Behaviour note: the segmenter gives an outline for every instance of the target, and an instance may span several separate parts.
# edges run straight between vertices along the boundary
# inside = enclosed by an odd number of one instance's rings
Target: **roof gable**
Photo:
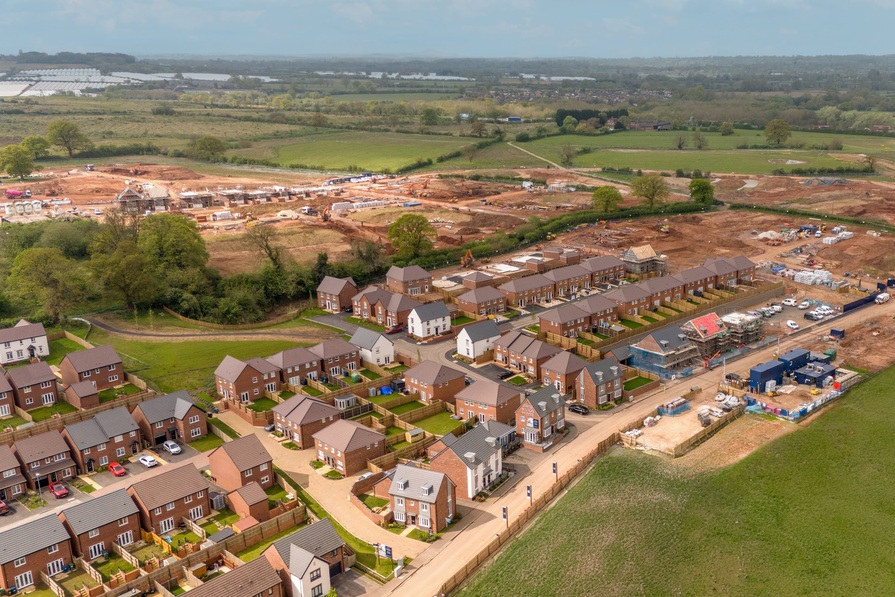
[[[73,352],[66,355],[63,360],[68,361],[75,370],[80,373],[107,366],[120,364],[122,361],[120,357],[111,345],[105,345],[81,351]]]
[[[185,418],[190,409],[195,406],[192,397],[184,390],[180,390],[172,393],[141,402],[136,408],[140,410],[146,420],[151,424],[168,419],[173,418],[180,420]]]
[[[0,343],[11,342],[15,342],[32,338],[45,337],[46,333],[43,324],[39,323],[30,323],[25,320],[20,320],[15,326],[0,330]]]
[[[253,468],[262,464],[271,462],[272,458],[263,445],[259,438],[252,433],[229,442],[226,442],[214,450],[209,454],[209,458],[216,454],[225,454],[237,469],[242,472]]]
[[[391,266],[385,277],[401,282],[408,282],[427,279],[432,277],[432,274],[421,267],[416,265],[413,265],[402,268],[397,266]]]
[[[147,479],[137,482],[130,486],[130,490],[139,498],[146,509],[151,510],[200,491],[207,491],[210,486],[207,480],[202,476],[194,465],[190,464],[161,472]]]
[[[543,418],[553,412],[561,409],[565,406],[565,401],[555,388],[549,386],[540,390],[534,394],[525,396],[520,407],[528,404],[532,407],[539,417]]]
[[[14,528],[0,532],[0,564],[6,564],[56,544],[70,541],[70,537],[58,517],[54,515],[45,515]]]
[[[376,443],[385,441],[385,436],[354,421],[340,419],[332,424],[313,435],[314,439],[326,444],[344,453],[349,453]]]
[[[412,311],[420,321],[432,321],[436,319],[449,317],[449,312],[447,307],[443,302],[439,301],[421,305],[416,307]]]
[[[300,425],[330,417],[340,416],[341,412],[338,408],[311,397],[299,394],[277,405],[273,408],[273,412],[290,421]]]
[[[478,380],[465,388],[456,394],[456,400],[472,401],[490,406],[498,407],[515,399],[518,403],[521,399],[522,392],[517,389],[489,380]]]
[[[469,291],[457,297],[457,301],[475,303],[477,304],[488,301],[501,300],[505,298],[505,295],[492,286],[484,286]]]
[[[291,546],[296,545],[318,557],[323,556],[345,545],[345,543],[337,533],[330,519],[324,518],[305,527],[271,544],[268,549],[275,549],[283,560],[286,567],[290,569],[291,557]]]
[[[119,489],[110,493],[96,497],[63,510],[62,512],[75,535],[81,534],[138,513],[138,508],[125,489]]]
[[[338,278],[330,276],[325,276],[317,288],[317,292],[325,294],[338,295],[347,287],[353,291],[356,290],[356,285],[351,277],[343,278]]]
[[[555,355],[543,364],[542,368],[546,371],[552,371],[561,374],[565,374],[576,373],[582,370],[586,366],[588,362],[580,357],[567,351],[563,350]]]

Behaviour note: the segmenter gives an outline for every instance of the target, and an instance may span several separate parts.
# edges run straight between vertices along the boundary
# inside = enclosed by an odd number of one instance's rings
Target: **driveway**
[[[345,320],[349,315],[331,314],[332,315],[315,315],[308,318],[309,320],[339,329],[350,335],[354,334],[358,327],[358,326]]]
[[[348,571],[335,577],[332,581],[331,586],[337,590],[339,597],[358,597],[366,594],[376,589],[380,586],[368,577],[358,572],[354,569],[349,569]]]
[[[81,502],[86,501],[90,498],[89,494],[83,493],[73,487],[70,483],[65,482],[66,486],[69,490],[69,497],[57,500],[45,487],[42,491],[43,499],[47,501],[47,505],[30,511],[17,501],[6,501],[12,512],[8,515],[0,517],[0,531],[18,526],[28,521],[50,515]]]

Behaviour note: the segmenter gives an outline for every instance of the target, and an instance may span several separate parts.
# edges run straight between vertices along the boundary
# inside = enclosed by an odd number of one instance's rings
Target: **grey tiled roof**
[[[616,303],[604,295],[598,294],[593,294],[574,303],[591,315],[601,312],[608,311],[614,311],[616,308]]]
[[[619,365],[615,358],[610,357],[599,361],[587,364],[582,373],[586,372],[596,384],[603,384],[623,377],[624,373],[624,368]]]
[[[659,293],[675,289],[680,289],[682,286],[682,281],[672,276],[659,276],[661,277],[650,278],[644,281],[639,284],[643,289],[651,293]]]
[[[320,358],[306,348],[302,347],[295,347],[275,354],[265,359],[274,366],[284,371],[289,368],[301,365],[311,362],[319,362]]]
[[[478,304],[484,302],[504,299],[505,295],[492,286],[484,286],[469,291],[457,297],[457,301],[474,303]]]
[[[518,406],[522,392],[515,388],[510,387],[491,380],[479,380],[466,387],[456,394],[456,400],[472,401],[495,407],[500,406],[510,401],[516,400],[516,406]]]
[[[351,277],[345,278],[338,278],[330,276],[325,276],[317,288],[317,293],[336,295],[340,294],[347,284],[356,289],[356,285]]]
[[[563,408],[565,404],[565,400],[554,387],[545,387],[532,395],[528,395],[523,398],[523,403],[529,403],[533,406],[539,417],[543,418],[552,412]]]
[[[522,356],[523,356],[537,360],[536,361],[546,357],[550,357],[562,351],[562,349],[547,343],[540,340],[533,340],[522,352]],[[511,349],[515,352],[515,348]]]
[[[682,271],[673,276],[686,283],[690,283],[715,278],[715,273],[704,267],[700,266],[698,267],[690,268]]]
[[[136,408],[142,412],[147,421],[151,424],[173,418],[181,420],[186,416],[190,408],[195,405],[192,398],[184,389],[176,392],[141,402]]]
[[[89,371],[98,368],[106,367],[113,364],[118,364],[122,362],[120,357],[111,345],[104,345],[90,349],[69,353],[64,357],[78,373]]]
[[[543,364],[542,369],[552,371],[561,374],[576,373],[586,366],[588,362],[580,357],[567,351],[561,351],[555,355]]]
[[[64,440],[61,434],[58,430],[52,430],[41,434],[17,440],[13,445],[21,461],[28,463],[44,459],[62,453],[69,453],[70,449]]]
[[[255,434],[249,434],[232,441],[226,442],[211,452],[208,457],[220,451],[226,454],[239,471],[243,471],[251,469],[264,463],[270,463],[272,458],[265,448],[260,439]]]
[[[576,278],[585,277],[590,275],[589,271],[580,265],[575,264],[573,265],[565,266],[543,273],[544,277],[555,282],[559,282]]]
[[[235,382],[247,365],[245,362],[229,355],[226,355],[215,371],[215,376],[230,382]]]
[[[380,333],[370,329],[359,326],[350,339],[349,343],[360,348],[371,350],[378,341],[384,336]]]
[[[620,303],[630,302],[644,299],[649,297],[650,293],[642,288],[638,285],[623,285],[618,288],[604,294],[603,296]]]
[[[403,282],[407,282],[431,278],[432,274],[419,266],[415,265],[411,265],[403,268],[395,266],[392,266],[388,271],[386,275],[387,278]]]
[[[440,318],[449,317],[449,311],[445,303],[439,301],[425,304],[415,307],[413,311],[422,322],[435,320]]]
[[[24,320],[20,320],[15,326],[0,330],[0,344],[7,342],[15,342],[32,338],[36,338],[46,336],[44,326],[40,323],[30,323]]]
[[[465,327],[461,330],[460,334],[465,333],[469,338],[471,342],[475,342],[489,338],[496,338],[500,336],[500,332],[496,324],[493,320],[488,319],[480,321]]]
[[[624,266],[624,262],[616,256],[610,255],[603,255],[590,258],[582,262],[581,266],[591,272],[598,272]]]
[[[406,295],[398,293],[391,294],[387,301],[384,302],[384,306],[389,313],[397,313],[405,311],[409,311],[423,304],[415,299]]]
[[[465,377],[463,372],[430,360],[426,360],[404,372],[404,379],[407,380],[412,378],[429,385],[436,385],[446,383],[455,379]]]
[[[267,495],[258,483],[253,481],[235,490],[235,493],[239,494],[246,504],[250,506],[267,500]]]
[[[355,450],[360,449],[377,442],[385,442],[384,435],[354,421],[340,420],[314,434],[313,438],[322,442],[344,453],[349,453]]]
[[[345,545],[329,518],[325,518],[299,530],[271,544],[268,549],[275,549],[283,560],[286,567],[290,567],[291,546],[296,545],[318,557],[329,553]]]
[[[125,489],[120,489],[75,505],[62,511],[75,535],[79,535],[117,521],[121,519],[138,513],[138,508]]]
[[[19,558],[24,557],[57,544],[70,541],[70,537],[58,517],[54,515],[46,515],[14,528],[0,533],[0,565],[12,562]]]
[[[643,339],[645,340],[650,337],[661,347],[663,340],[669,344],[665,347],[665,351],[672,351],[685,345],[691,343],[690,339],[685,336],[681,328],[676,325],[663,327],[653,332],[648,336]]]
[[[589,318],[590,313],[584,309],[577,303],[565,303],[557,307],[543,312],[539,314],[539,319],[558,324],[570,323],[580,319],[584,319]]]
[[[446,476],[444,473],[422,469],[412,466],[398,464],[396,468],[388,491],[390,495],[427,503],[435,503]],[[425,488],[429,488],[426,494]]]
[[[291,422],[301,425],[314,421],[318,421],[331,416],[336,417],[341,416],[341,412],[338,408],[311,397],[299,394],[273,407],[272,411],[276,414],[286,419]]]
[[[315,558],[314,554],[294,544],[290,546],[289,568],[288,569],[291,575],[299,579],[303,578],[306,572]]]
[[[210,486],[208,482],[193,464],[188,464],[183,466],[163,471],[145,480],[134,483],[130,487],[139,498],[147,509],[151,510],[200,491],[207,491]]]
[[[732,264],[729,260],[721,258],[708,258],[703,266],[718,275],[723,275],[733,273],[737,271],[737,267]]]
[[[191,597],[253,597],[257,595],[268,595],[268,590],[281,584],[282,580],[279,575],[266,558],[257,558],[251,561],[207,582],[196,588],[190,590]]]
[[[22,388],[39,384],[48,381],[56,381],[56,377],[47,363],[42,361],[11,369],[8,372],[9,380],[12,386],[16,388]]]
[[[468,467],[472,467],[489,460],[492,455],[501,450],[500,444],[495,441],[494,447],[486,441],[489,438],[497,439],[497,436],[493,435],[492,430],[483,425],[479,425],[459,437],[456,441],[446,448],[457,455],[464,464]],[[442,452],[435,458],[441,457]]]

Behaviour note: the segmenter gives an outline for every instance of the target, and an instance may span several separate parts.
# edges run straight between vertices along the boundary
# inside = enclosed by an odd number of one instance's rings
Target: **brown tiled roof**
[[[235,382],[247,365],[245,362],[228,355],[226,355],[215,371],[215,376],[230,382]]]
[[[253,560],[205,583],[200,586],[189,591],[193,595],[189,597],[253,597],[257,595],[268,595],[268,590],[282,583],[279,575],[266,558],[261,557]]]
[[[542,369],[562,374],[576,373],[580,371],[587,365],[587,361],[567,351],[563,351],[558,353],[543,364]]]
[[[16,388],[22,388],[39,384],[48,381],[56,381],[56,377],[47,363],[43,361],[38,362],[14,368],[8,371],[7,375],[12,386]]]
[[[616,256],[610,255],[603,255],[590,258],[582,262],[580,266],[593,273],[616,268],[620,266],[624,267],[624,262]]]
[[[275,406],[272,411],[291,422],[301,425],[314,421],[319,421],[324,418],[340,416],[341,410],[324,402],[311,397],[299,394]]]
[[[320,343],[309,348],[309,351],[318,356],[322,359],[326,359],[358,352],[357,347],[342,339],[335,339]]]
[[[457,301],[476,303],[476,304],[488,301],[505,299],[505,295],[495,288],[491,286],[484,286],[465,293],[457,297]]]
[[[432,385],[436,385],[446,383],[455,379],[465,377],[463,372],[430,360],[427,360],[405,371],[404,376],[405,380],[412,378],[416,379],[425,384]]]
[[[691,283],[700,281],[710,279],[715,277],[715,273],[704,267],[700,266],[698,267],[690,268],[682,271],[673,276],[685,283]]]
[[[10,447],[6,445],[0,445],[0,474],[4,471],[13,469],[22,465],[17,460]]]
[[[376,286],[369,286],[351,298],[354,301],[360,301],[365,295],[371,306],[380,300],[387,302],[393,293],[389,291]]]
[[[271,462],[272,458],[263,445],[259,438],[255,434],[250,434],[223,444],[210,453],[209,457],[220,451],[226,454],[240,472],[251,469],[262,464]]]
[[[644,299],[650,296],[650,293],[642,288],[638,285],[623,285],[616,289],[606,293],[603,296],[620,303],[629,302]]]
[[[403,268],[395,266],[392,266],[388,271],[386,275],[387,278],[396,280],[402,282],[406,282],[431,278],[432,274],[419,266],[415,265],[411,265]]]
[[[386,438],[383,434],[377,432],[354,421],[344,420],[339,420],[313,435],[314,439],[322,442],[344,453],[349,453],[355,450],[360,449],[377,442],[384,442]]]
[[[545,278],[555,282],[558,282],[568,280],[575,278],[586,277],[590,275],[589,271],[580,265],[575,264],[551,270],[543,274]]]
[[[565,303],[557,307],[543,312],[539,314],[539,319],[558,324],[570,323],[579,319],[589,319],[590,313],[583,309],[576,303]]]
[[[44,326],[40,323],[30,323],[24,320],[20,320],[15,326],[0,330],[0,344],[7,342],[11,342],[46,336]]]
[[[389,313],[397,313],[411,310],[424,304],[408,296],[398,293],[391,295],[388,301],[384,301],[384,306]]]
[[[258,483],[253,481],[249,483],[235,490],[235,491],[245,502],[249,506],[266,501],[268,496]]]
[[[77,372],[81,373],[115,364],[119,364],[123,361],[111,345],[104,345],[89,349],[70,353],[65,356],[63,360],[67,360]]]
[[[41,434],[17,440],[13,445],[22,462],[27,463],[36,461],[62,453],[70,453],[70,448],[58,430],[52,430]]]
[[[508,402],[515,400],[515,406],[517,406],[521,400],[522,393],[517,389],[489,380],[480,380],[473,383],[456,394],[456,400],[467,400],[495,407],[503,405]]]
[[[679,279],[669,275],[651,278],[640,282],[639,286],[652,294],[665,292],[669,290],[680,289],[683,285],[682,281]]]
[[[281,370],[311,362],[320,361],[319,357],[304,347],[295,347],[275,354],[265,359],[270,363]]]
[[[345,287],[345,286],[350,284],[351,287],[356,288],[356,285],[352,278],[338,278],[330,276],[325,276],[317,288],[317,293],[336,295],[340,294]]]
[[[134,483],[130,488],[147,509],[151,510],[200,491],[207,491],[210,485],[194,465],[190,464],[161,472],[148,479]]]
[[[78,397],[84,397],[98,394],[98,390],[94,381],[86,380],[71,385],[66,390],[66,392],[71,391]]]
[[[529,291],[538,288],[553,286],[553,282],[544,276],[539,274],[536,274],[512,280],[497,287],[501,290],[514,293]]]

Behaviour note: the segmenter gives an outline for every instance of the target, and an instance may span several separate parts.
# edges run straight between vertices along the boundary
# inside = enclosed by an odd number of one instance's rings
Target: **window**
[[[195,520],[199,519],[203,517],[203,508],[201,505],[189,510],[188,516],[191,520]]]
[[[202,432],[201,428],[196,427],[198,428],[193,428],[190,433],[191,437],[192,438],[196,438],[200,436],[201,436]]]
[[[7,478],[10,477],[15,476],[16,472],[16,470],[14,469],[10,469],[3,472],[3,478]]]
[[[244,471],[244,476],[247,477],[251,477],[253,473],[253,470],[251,469],[247,469],[249,470]]]
[[[430,522],[429,518],[425,517],[420,517],[418,526],[425,527],[423,528],[427,528],[430,526]]]
[[[109,461],[107,456],[101,456],[99,462],[100,466],[107,466]]]
[[[322,585],[316,585],[312,587],[311,593],[311,597],[322,597],[323,593],[323,589]]]
[[[55,544],[50,546],[47,550],[48,554],[52,554],[58,552],[59,550],[58,544]]]
[[[188,421],[191,424],[195,424],[199,423],[199,417],[198,415],[194,415],[190,417]]]
[[[163,421],[160,421],[155,424],[156,429],[157,428],[162,428],[164,423]]]
[[[204,492],[203,491],[199,491],[197,494],[197,498],[202,498],[204,494]]]
[[[405,504],[404,498],[400,497],[396,497],[396,506],[398,506],[403,507]]]
[[[24,566],[26,562],[26,558],[22,557],[24,558],[19,558],[15,560],[14,565],[15,567],[19,567]]]
[[[129,437],[136,437],[136,431],[132,431],[129,433]]]
[[[269,476],[262,477],[261,484],[265,484],[269,482]]]
[[[116,382],[119,380],[119,376],[117,375],[110,375],[108,378],[108,382]]]
[[[100,532],[99,529],[94,529],[90,531],[89,530],[88,536],[89,538],[93,538],[99,536]]]
[[[420,506],[420,511],[423,512],[429,512],[429,504],[427,503],[422,503],[421,501]]]
[[[87,448],[83,450],[83,454],[85,455],[89,455],[91,451],[91,449],[89,448]]]
[[[89,371],[87,371],[82,374],[84,378],[88,378],[91,376],[91,372]]]
[[[129,523],[129,519],[128,517],[124,517],[124,518],[119,519],[118,523],[120,527],[121,526],[125,526]]]
[[[116,457],[121,458],[125,456],[125,449],[124,447],[120,447],[116,449]]]
[[[40,386],[42,389],[46,389],[51,387],[52,383],[51,381],[41,382]]]
[[[263,463],[259,466],[259,470],[261,471],[265,471],[268,469],[268,465],[267,463]]]
[[[154,514],[157,515],[161,514],[161,510],[162,511],[160,507],[158,507],[154,509]]]
[[[312,571],[310,576],[310,580],[313,581],[320,579],[321,575],[321,571],[319,568]]]
[[[175,505],[173,502],[166,504],[166,509],[169,511],[174,509]]]
[[[193,497],[190,495],[185,497],[184,498],[184,503],[190,503],[193,501]]]
[[[115,371],[116,367],[116,365],[114,364],[112,364],[108,366],[108,371]]]
[[[406,519],[405,517],[405,513],[402,511],[397,511],[394,513],[394,517],[395,521],[403,523]]]

